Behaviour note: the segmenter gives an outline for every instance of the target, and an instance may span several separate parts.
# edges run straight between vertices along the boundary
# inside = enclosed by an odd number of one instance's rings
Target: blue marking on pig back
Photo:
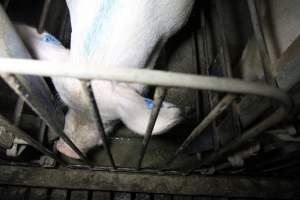
[[[101,37],[106,33],[102,32],[105,31],[105,26],[107,26],[111,23],[112,15],[113,8],[117,1],[118,0],[102,0],[102,2],[95,17],[89,30],[84,42],[84,56],[88,57],[92,56],[95,52],[97,48],[98,43],[101,42]]]

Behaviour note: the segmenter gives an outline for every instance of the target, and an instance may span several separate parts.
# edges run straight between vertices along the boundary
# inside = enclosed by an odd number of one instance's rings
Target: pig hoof
[[[55,145],[56,145],[56,147],[57,151],[66,156],[73,159],[79,160],[80,158],[75,151],[73,151],[71,147],[68,146],[65,142],[61,141],[61,139],[57,141]]]

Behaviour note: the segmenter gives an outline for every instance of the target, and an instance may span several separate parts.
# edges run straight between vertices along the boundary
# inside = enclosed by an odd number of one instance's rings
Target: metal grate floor
[[[173,195],[151,194],[136,193],[114,192],[95,191],[79,190],[65,190],[61,189],[39,188],[32,188],[9,186],[0,186],[1,194],[0,199],[3,200],[227,200],[232,199],[241,200],[245,199],[238,198],[220,197],[196,196],[183,196]]]

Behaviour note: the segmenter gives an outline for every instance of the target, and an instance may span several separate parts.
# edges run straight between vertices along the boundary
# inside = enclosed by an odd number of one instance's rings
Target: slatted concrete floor
[[[1,186],[1,193],[0,200],[228,200],[231,198],[222,198],[199,196],[195,197],[189,196],[177,196],[171,195],[151,194],[131,193],[92,191],[65,190],[59,189],[34,188],[29,188],[9,186]],[[235,200],[241,200],[240,198]]]

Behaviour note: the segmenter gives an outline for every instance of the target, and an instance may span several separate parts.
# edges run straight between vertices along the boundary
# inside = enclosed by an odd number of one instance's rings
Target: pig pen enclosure
[[[17,35],[13,24],[20,23],[36,27],[39,32],[47,31],[57,37],[65,47],[70,48],[71,32],[71,21],[65,1],[57,0],[3,0],[0,9],[0,72],[2,78],[0,84],[0,199],[45,199],[49,200],[72,199],[88,200],[95,199],[250,199],[296,199],[300,197],[299,110],[300,49],[300,2],[296,0],[266,0],[262,1],[248,0],[202,0],[196,1],[190,20],[183,29],[170,39],[162,51],[154,70],[140,69],[127,69],[87,70],[85,65],[31,60],[28,52]],[[151,87],[145,97],[154,100],[146,132],[143,137],[133,133],[120,122],[112,134],[105,134],[101,117],[101,111],[97,107],[89,81],[95,79],[145,84]],[[103,142],[102,146],[92,149],[86,154],[80,151],[72,141],[64,132],[64,116],[68,108],[61,102],[50,78],[54,76],[81,78],[97,128]],[[165,134],[158,136],[151,136],[164,99],[181,108],[183,120]],[[79,156],[81,160],[73,160],[57,152],[54,143],[61,137]]]

